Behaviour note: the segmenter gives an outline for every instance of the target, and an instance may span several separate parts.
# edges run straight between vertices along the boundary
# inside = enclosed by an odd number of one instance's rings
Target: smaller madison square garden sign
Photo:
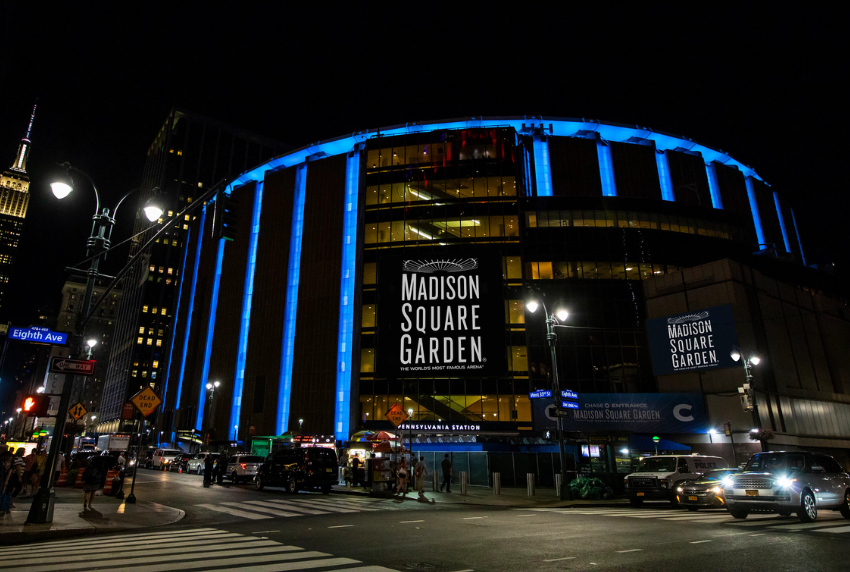
[[[390,256],[380,258],[378,272],[377,339],[376,374],[385,377],[482,377],[503,375],[506,371],[506,343],[504,329],[504,305],[502,289],[502,257],[496,252],[478,251],[462,257],[428,256],[420,258]]]
[[[732,350],[738,343],[733,313],[731,305],[727,304],[681,314],[648,320],[647,329],[650,345],[654,375],[663,375],[691,371],[732,367],[740,366],[730,356]]]

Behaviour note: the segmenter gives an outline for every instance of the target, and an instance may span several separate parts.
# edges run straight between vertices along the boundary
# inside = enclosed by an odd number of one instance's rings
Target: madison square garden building
[[[238,203],[234,240],[213,238],[213,202],[193,218],[186,248],[158,428],[178,441],[192,431],[210,433],[212,440],[250,443],[252,436],[281,435],[288,431],[330,435],[343,442],[360,429],[392,429],[384,414],[397,402],[414,413],[403,429],[415,442],[539,444],[554,436],[552,399],[529,399],[529,392],[553,387],[543,312],[529,313],[526,302],[532,298],[570,311],[558,333],[557,361],[561,387],[578,393],[578,407],[564,423],[572,443],[617,440],[641,451],[652,436],[699,451],[732,454],[728,437],[707,434],[729,420],[742,451],[758,446],[745,435],[757,421],[787,447],[849,448],[841,425],[832,430],[818,424],[831,414],[850,424],[846,358],[830,339],[848,335],[844,302],[830,296],[829,276],[807,267],[791,205],[751,169],[725,153],[685,138],[641,128],[583,120],[503,117],[412,123],[350,134],[285,153],[237,176],[224,190]],[[762,367],[753,369],[760,422],[743,410],[736,390],[744,381],[744,368],[729,358],[733,345],[760,355]],[[679,329],[652,328],[651,319],[668,317]],[[206,384],[220,381],[211,401]]]

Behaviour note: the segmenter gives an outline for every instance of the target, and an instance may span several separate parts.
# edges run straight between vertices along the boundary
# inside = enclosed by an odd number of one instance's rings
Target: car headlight
[[[683,492],[683,488],[681,487],[677,487],[676,491],[680,493]]]
[[[723,486],[726,488],[732,488],[734,485],[732,478],[727,476],[722,481]]]
[[[775,483],[777,487],[783,488],[787,488],[792,486],[792,484],[798,479],[790,479],[787,477],[779,477]]]
[[[713,487],[711,490],[713,493],[718,494],[722,493],[723,491],[724,490],[720,487]]]

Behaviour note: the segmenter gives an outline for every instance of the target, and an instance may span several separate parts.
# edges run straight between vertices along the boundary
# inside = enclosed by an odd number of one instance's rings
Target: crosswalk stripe
[[[121,539],[125,540],[138,541],[154,540],[161,537],[173,538],[177,536],[188,537],[215,535],[219,535],[226,532],[210,528],[192,529],[184,531],[176,531],[142,534],[121,535]],[[115,537],[106,537],[101,542],[90,540],[92,539],[55,541],[50,543],[51,546],[60,546],[83,545],[90,546],[107,542],[115,542]],[[31,546],[25,547],[16,546],[12,548],[4,549],[0,549],[0,555],[23,550],[31,551]]]
[[[218,553],[212,558],[208,558],[203,562],[182,562],[176,563],[176,561],[186,561],[199,558],[200,554],[182,554],[168,557],[168,563],[161,564],[163,570],[170,570],[176,567],[184,568],[201,567],[205,568],[211,564],[219,565],[229,560],[220,558],[224,556],[235,556],[244,555],[244,551],[238,550],[227,550]],[[278,546],[254,550],[251,554],[266,554],[256,558],[264,558],[268,561],[273,559],[290,560],[302,558],[321,557],[329,555],[318,552],[303,552],[301,548],[290,546]],[[89,554],[93,567],[104,566],[111,570],[122,569],[131,572],[139,571],[152,561],[150,556],[122,559],[116,564],[114,557],[110,556],[108,560],[99,559],[96,553]],[[54,572],[64,570],[80,570],[80,564],[76,562],[63,562],[54,563],[38,566],[26,565],[26,572]],[[242,559],[233,558],[230,562],[237,564]]]
[[[814,531],[816,532],[837,533],[835,534],[846,533],[850,533],[850,526],[843,526],[845,527],[832,528],[816,530]]]
[[[378,508],[368,507],[361,504],[351,504],[345,501],[321,500],[318,499],[309,501],[315,505],[320,505],[337,506],[362,511],[379,511],[383,509]]]
[[[348,513],[353,513],[358,512],[357,510],[344,508],[328,505],[323,505],[314,501],[297,500],[299,501],[291,501],[301,505],[305,505],[309,507],[314,507],[319,509],[333,512]]]
[[[730,515],[700,515],[694,514],[694,515],[671,517],[664,517],[659,520],[672,521],[694,521],[698,520],[705,521],[715,521],[728,520],[732,518]]]
[[[774,525],[769,527],[770,530],[803,530],[815,528],[820,528],[838,526],[845,524],[845,521],[841,520],[832,522],[826,521],[818,521],[811,523],[788,524],[784,525]]]
[[[219,512],[226,513],[234,516],[238,516],[254,520],[263,519],[268,519],[272,518],[271,516],[263,515],[256,513],[251,513],[227,507],[210,504],[199,504],[194,506],[196,506]]]
[[[307,562],[286,563],[254,566],[245,566],[239,565],[239,572],[285,572],[305,570],[315,568],[340,566],[345,565],[359,564],[362,562],[348,558],[329,558],[329,559],[306,561]],[[233,568],[220,568],[222,569],[208,570],[205,572],[233,572]],[[160,572],[143,570],[141,572]]]
[[[257,553],[256,549],[280,546],[277,542],[266,540],[255,540],[250,538],[243,537],[223,543],[208,545],[176,546],[171,544],[167,547],[156,548],[157,557],[175,554],[188,554],[201,552],[205,555],[211,553],[213,557],[226,553],[220,551],[237,549],[244,550],[250,549],[253,553]],[[80,549],[57,553],[51,553],[50,557],[60,557],[62,562],[91,562],[99,560],[116,558],[111,552],[127,552],[127,545],[113,547],[109,549],[98,549],[93,552],[86,550],[84,554],[80,554]],[[29,564],[36,564],[44,561],[45,555],[39,551],[36,555],[12,560],[4,560],[3,567],[18,566]]]
[[[277,504],[289,509],[301,512],[308,514],[329,514],[329,512],[301,506],[295,503],[288,501],[274,499],[270,499],[269,502]]]
[[[81,548],[97,550],[109,548],[115,546],[124,546],[129,541],[123,537],[108,537],[101,541],[91,540],[87,542],[83,541],[72,544],[41,544],[37,545],[40,554],[51,554],[58,551],[69,550],[77,550]],[[193,543],[218,542],[222,540],[239,536],[238,534],[223,531],[214,535],[195,537],[158,537],[154,539],[142,540],[132,540],[133,543],[143,543],[149,546],[164,544],[170,545],[182,540]],[[29,545],[25,547],[18,547],[15,551],[6,552],[0,555],[4,557],[13,557],[18,554],[32,551],[33,546]]]
[[[286,517],[303,516],[299,514],[291,512],[287,512],[280,510],[276,510],[272,508],[264,507],[262,501],[246,501],[245,503],[231,502],[222,502],[223,505],[231,506],[261,513],[265,513],[277,516]],[[261,505],[259,506],[253,506],[255,505]]]

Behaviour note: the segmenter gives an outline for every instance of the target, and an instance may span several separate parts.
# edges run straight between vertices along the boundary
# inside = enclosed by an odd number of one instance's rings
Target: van
[[[160,469],[165,470],[166,466],[173,460],[184,453],[181,449],[158,449],[154,451],[152,458],[152,467],[155,469]]]
[[[625,490],[632,506],[637,507],[641,506],[644,500],[669,500],[675,507],[678,503],[676,496],[676,483],[686,479],[693,479],[711,470],[726,468],[727,464],[723,458],[713,456],[691,455],[659,455],[644,458],[640,463],[636,472],[631,474],[624,478]]]
[[[261,490],[266,486],[283,486],[287,492],[294,493],[305,489],[318,489],[326,494],[330,492],[332,485],[338,483],[338,460],[334,449],[318,447],[280,449],[272,453],[259,468],[254,479],[256,489]]]

